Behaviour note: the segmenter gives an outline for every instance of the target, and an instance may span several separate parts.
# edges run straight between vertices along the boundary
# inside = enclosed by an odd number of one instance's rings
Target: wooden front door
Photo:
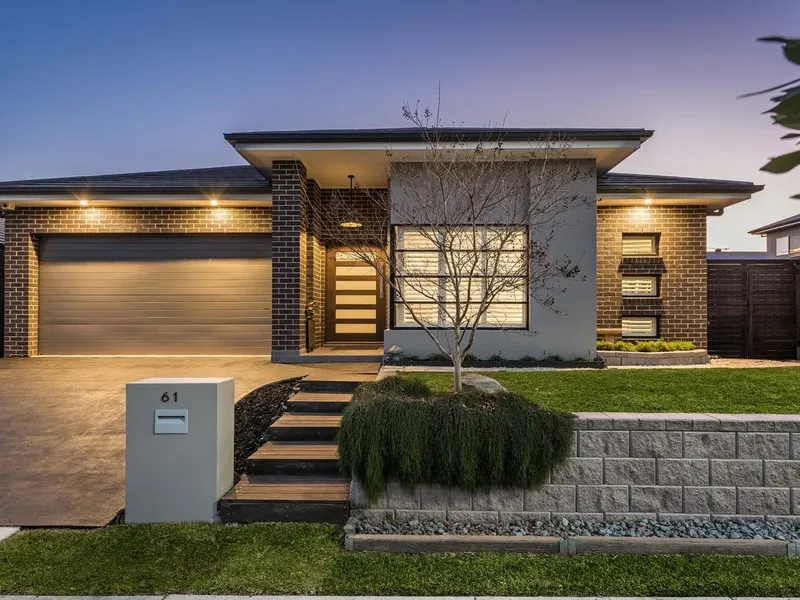
[[[384,283],[374,268],[358,258],[355,253],[341,249],[328,249],[326,265],[326,342],[382,342],[386,323]]]

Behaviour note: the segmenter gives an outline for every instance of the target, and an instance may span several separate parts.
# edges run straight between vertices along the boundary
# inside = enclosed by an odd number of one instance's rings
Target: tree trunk
[[[462,362],[461,349],[457,344],[453,354],[454,378],[454,391],[457,393],[462,391]]]

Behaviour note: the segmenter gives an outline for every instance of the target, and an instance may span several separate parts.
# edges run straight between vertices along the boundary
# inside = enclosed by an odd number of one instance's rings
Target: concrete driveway
[[[125,383],[149,377],[235,377],[236,399],[263,384],[301,375],[324,375],[331,367],[339,371],[363,369],[365,365],[275,365],[259,358],[200,357],[196,358],[32,358],[0,360],[0,526],[101,526],[109,522],[124,505]]]

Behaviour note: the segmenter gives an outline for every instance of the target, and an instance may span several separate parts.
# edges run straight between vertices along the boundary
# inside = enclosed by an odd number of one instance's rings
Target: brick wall
[[[272,362],[284,362],[296,360],[305,349],[305,312],[307,297],[307,233],[308,201],[306,168],[301,161],[279,160],[272,163],[273,233],[273,296],[272,309],[273,317]]]
[[[309,180],[307,185],[309,205],[308,214],[307,259],[307,292],[308,300],[315,302],[314,325],[314,342],[315,348],[322,346],[325,340],[325,319],[326,297],[325,292],[326,272],[326,251],[322,235],[322,226],[323,212],[320,205],[321,191],[317,183],[313,180]]]
[[[268,233],[272,232],[272,211],[268,208],[174,208],[168,207],[136,208],[97,207],[77,208],[34,207],[20,208],[7,214],[6,221],[5,271],[5,356],[32,356],[38,353],[38,240],[40,235],[53,234],[93,234]]]
[[[622,316],[659,316],[659,337],[669,340],[688,340],[703,348],[707,347],[706,264],[706,207],[688,206],[642,206],[638,207],[599,207],[597,212],[598,278],[597,284],[598,328],[620,327]],[[623,233],[659,233],[659,256],[655,258],[622,258],[622,237]],[[660,281],[660,296],[656,298],[621,298],[621,280],[623,275],[657,275]]]
[[[570,518],[593,520],[686,519],[736,515],[778,521],[800,519],[800,416],[610,413],[577,413],[571,457],[551,474],[549,482],[533,490],[497,489],[472,493],[454,488],[421,485],[412,490],[391,483],[379,503],[369,503],[357,482],[351,486],[352,515],[368,518],[435,519],[465,522],[486,522]]]

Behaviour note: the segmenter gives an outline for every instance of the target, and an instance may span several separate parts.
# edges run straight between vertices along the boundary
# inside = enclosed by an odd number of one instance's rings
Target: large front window
[[[455,320],[470,327],[476,320],[479,327],[522,328],[527,325],[528,275],[525,228],[459,227],[445,230],[440,228],[396,227],[395,232],[395,246],[394,275],[396,288],[393,295],[394,311],[394,326],[399,327],[418,327],[416,319],[431,327],[450,327]]]

